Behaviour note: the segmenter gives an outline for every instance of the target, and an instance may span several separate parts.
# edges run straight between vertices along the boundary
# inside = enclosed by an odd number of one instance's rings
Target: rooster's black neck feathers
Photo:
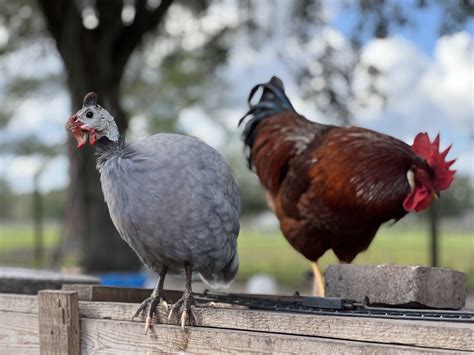
[[[248,117],[249,119],[246,124],[242,134],[242,138],[245,144],[249,168],[252,164],[252,146],[253,146],[256,134],[255,130],[258,124],[264,119],[285,111],[296,112],[285,93],[282,81],[277,77],[273,76],[268,83],[259,84],[254,87],[249,94],[248,101],[250,109],[240,120],[238,125],[240,126]],[[252,100],[260,88],[264,89],[258,103],[254,104],[253,105]]]

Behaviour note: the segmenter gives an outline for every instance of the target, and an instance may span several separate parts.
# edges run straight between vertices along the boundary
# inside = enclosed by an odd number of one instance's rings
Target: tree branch
[[[121,15],[123,5],[122,1],[96,0],[96,8],[98,12],[99,16],[99,26],[96,31],[99,31],[101,45],[113,45],[114,41],[118,35],[122,32],[125,26],[122,22]]]
[[[61,39],[64,31],[64,26],[68,20],[68,16],[80,16],[75,7],[74,1],[66,0],[38,0],[38,2],[46,20],[47,25],[48,29],[58,43]]]
[[[152,10],[147,9],[147,0],[138,0],[136,4],[136,15],[134,23],[127,27],[125,27],[121,34],[117,39],[115,45],[115,58],[117,66],[117,72],[121,75],[126,64],[131,54],[140,42],[144,34],[156,27],[160,24],[169,8],[174,0],[162,0],[160,4],[156,9]]]

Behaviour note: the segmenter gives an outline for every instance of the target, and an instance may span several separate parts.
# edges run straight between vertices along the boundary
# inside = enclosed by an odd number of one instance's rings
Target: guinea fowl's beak
[[[77,148],[82,148],[85,144],[87,142],[88,136],[88,132],[83,129],[82,126],[83,124],[77,118],[77,114],[73,114],[75,115],[70,116],[65,126],[66,130],[70,130],[72,133],[77,142]]]
[[[70,116],[65,126],[66,131],[67,130],[70,130],[73,126],[77,126],[77,114],[74,114]]]

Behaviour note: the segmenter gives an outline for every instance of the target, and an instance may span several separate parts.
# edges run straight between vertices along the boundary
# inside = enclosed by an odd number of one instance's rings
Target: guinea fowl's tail
[[[200,275],[203,281],[209,286],[214,289],[223,288],[229,287],[236,275],[238,270],[239,264],[239,258],[237,252],[236,252],[231,260],[227,264],[222,271],[215,273],[211,273],[201,272]]]
[[[252,155],[251,151],[254,143],[256,132],[255,128],[263,119],[285,111],[296,112],[285,93],[282,80],[275,76],[274,75],[268,83],[259,84],[252,88],[248,98],[250,110],[239,120],[238,127],[249,117],[242,134],[242,138],[246,147],[246,152],[249,168],[252,166]],[[264,88],[259,101],[256,104],[252,103],[252,99],[260,88]]]

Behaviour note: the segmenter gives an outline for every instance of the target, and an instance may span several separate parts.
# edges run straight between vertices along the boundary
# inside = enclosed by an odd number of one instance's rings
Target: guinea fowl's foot
[[[157,313],[157,307],[160,303],[165,306],[167,312],[169,308],[167,303],[163,297],[159,296],[155,297],[152,296],[143,301],[135,313],[132,317],[132,319],[138,317],[147,307],[147,314],[145,322],[145,333],[146,335],[151,328],[152,330],[154,315],[158,314]]]
[[[191,306],[195,304],[194,298],[192,292],[185,290],[182,297],[172,306],[168,316],[168,320],[171,320],[175,315],[180,314],[180,322],[182,330],[186,330],[185,329],[186,324],[191,325],[196,325],[196,320],[191,308]]]

